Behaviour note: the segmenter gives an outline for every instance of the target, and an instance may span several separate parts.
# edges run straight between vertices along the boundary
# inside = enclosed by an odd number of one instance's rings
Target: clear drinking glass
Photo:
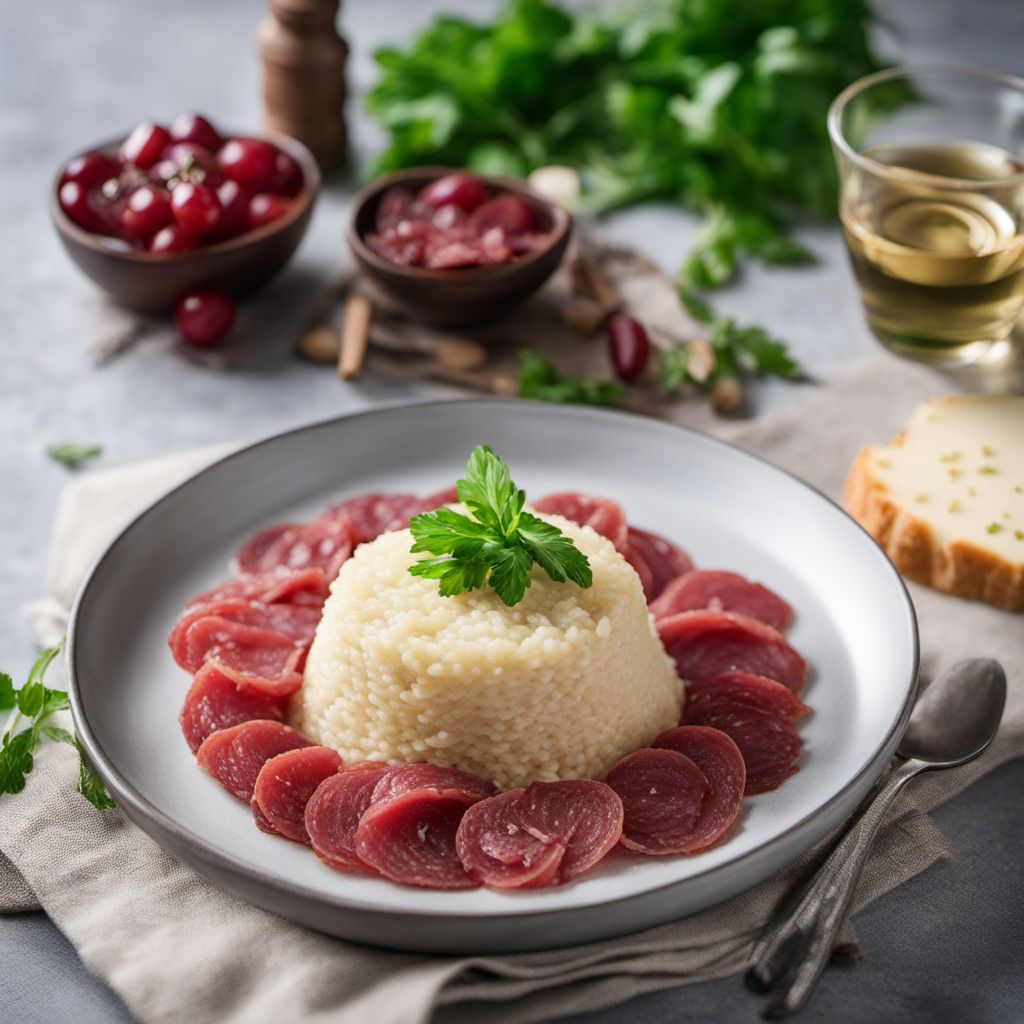
[[[986,70],[955,66],[925,66],[889,69],[860,79],[841,93],[829,108],[828,127],[839,172],[841,223],[870,328],[882,344],[900,354],[945,365],[971,362],[1009,335],[1024,303],[1024,80]]]

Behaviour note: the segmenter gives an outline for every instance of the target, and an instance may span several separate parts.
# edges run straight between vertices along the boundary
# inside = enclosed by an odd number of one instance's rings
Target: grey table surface
[[[45,445],[69,441],[101,443],[105,467],[214,442],[252,438],[333,414],[448,392],[376,380],[341,386],[332,374],[297,362],[290,355],[291,325],[342,257],[343,211],[350,184],[335,182],[325,190],[310,234],[289,271],[242,309],[229,369],[189,360],[167,331],[102,370],[92,368],[89,349],[118,316],[68,263],[47,220],[46,186],[61,158],[144,117],[169,118],[180,109],[205,109],[229,126],[257,123],[259,67],[251,35],[263,6],[242,0],[128,4],[127,0],[49,0],[44,4],[6,4],[0,36],[0,321],[4,356],[0,374],[0,521],[4,560],[0,583],[0,666],[20,676],[34,657],[33,637],[17,609],[43,589],[49,525],[66,472],[45,458]],[[1018,808],[1024,784],[1024,761],[1000,769],[936,813],[956,855],[860,914],[856,927],[868,959],[855,969],[829,971],[803,1020],[854,1024],[898,1017],[905,1024],[1024,1021],[1024,827]],[[807,270],[774,273],[754,268],[720,298],[721,307],[779,330],[813,374],[820,375],[871,350],[835,229],[817,228],[804,232],[820,263]],[[117,997],[85,971],[72,948],[42,913],[0,917],[0,1020],[33,1024],[130,1021]],[[909,62],[957,61],[1024,73],[1024,7],[1015,0],[892,0],[883,7],[897,32],[886,41],[895,58]],[[482,17],[497,7],[495,0],[349,0],[342,16],[353,49],[349,79],[357,92],[373,80],[372,49],[383,42],[401,42],[440,9]],[[756,1005],[734,978],[645,997],[572,1023],[755,1021]],[[673,210],[649,208],[614,217],[607,229],[672,269],[694,234],[695,221]],[[366,153],[378,138],[352,102],[351,113],[356,149]],[[760,410],[778,408],[793,400],[792,388],[764,386],[756,397]]]

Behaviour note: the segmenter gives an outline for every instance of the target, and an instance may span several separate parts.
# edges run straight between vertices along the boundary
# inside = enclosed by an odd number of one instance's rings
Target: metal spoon
[[[758,991],[774,990],[764,1015],[773,1020],[796,1012],[805,1004],[826,966],[872,844],[889,807],[907,783],[924,771],[961,765],[980,755],[994,738],[1002,716],[1006,694],[1006,676],[999,662],[987,658],[961,661],[939,676],[925,691],[917,703],[896,754],[906,760],[885,779],[789,913],[769,927],[754,948],[753,965],[747,976],[748,985]]]

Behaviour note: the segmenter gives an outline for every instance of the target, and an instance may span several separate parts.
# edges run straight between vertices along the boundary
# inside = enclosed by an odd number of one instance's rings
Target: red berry
[[[536,230],[536,216],[532,207],[519,196],[509,193],[505,193],[489,200],[475,210],[472,219],[472,225],[481,233],[495,227],[501,228],[506,235],[517,235]]]
[[[121,160],[145,170],[156,163],[171,140],[166,128],[147,121],[139,124],[123,142],[120,149]]]
[[[174,160],[166,158],[162,158],[148,170],[148,174],[151,181],[158,184],[166,187],[172,180],[178,178],[181,173],[181,168]]]
[[[301,191],[303,183],[303,175],[300,165],[291,155],[278,149],[275,159],[275,169],[273,178],[269,192],[293,198]]]
[[[635,381],[640,377],[647,363],[650,346],[646,330],[638,321],[627,315],[619,313],[611,317],[607,325],[610,357],[617,377],[628,383]]]
[[[469,213],[487,200],[487,190],[482,180],[476,176],[467,172],[455,172],[437,179],[420,192],[419,199],[428,206],[435,209],[444,205],[452,203]]]
[[[222,207],[221,219],[212,237],[219,241],[235,237],[246,231],[247,214],[250,200],[249,193],[233,180],[227,179],[217,187],[217,194]]]
[[[208,289],[189,294],[179,303],[175,315],[175,323],[178,331],[184,340],[196,346],[209,347],[216,345],[228,332],[232,326],[236,315],[236,309],[234,301],[222,292]]]
[[[174,253],[191,251],[195,246],[195,238],[186,232],[178,224],[170,224],[159,231],[151,238],[148,247],[150,253]]]
[[[109,233],[109,228],[97,210],[95,196],[76,181],[69,181],[60,186],[58,197],[62,210],[72,221],[85,230],[96,233]]]
[[[276,169],[276,159],[278,151],[272,144],[263,140],[250,138],[230,139],[217,154],[217,160],[226,175],[253,192],[263,191],[271,187]]]
[[[179,169],[176,176],[181,179],[201,183],[215,187],[225,180],[224,174],[212,152],[197,143],[189,142],[179,142],[171,145],[164,151],[161,162],[171,160]]]
[[[191,234],[198,236],[209,234],[216,228],[222,214],[222,207],[215,190],[207,185],[184,181],[175,186],[171,194],[171,207],[174,218],[180,227]]]
[[[253,196],[250,200],[246,214],[246,230],[251,231],[265,226],[275,221],[286,214],[291,207],[287,200],[275,195],[262,193]]]
[[[184,113],[177,116],[171,124],[169,132],[171,138],[175,141],[195,143],[210,151],[214,152],[221,147],[222,141],[220,136],[209,120],[201,115],[193,113]]]
[[[70,181],[81,185],[87,189],[97,187],[110,178],[116,177],[121,169],[118,161],[112,157],[100,152],[90,152],[74,158],[65,166],[61,179],[62,183]]]
[[[120,227],[127,237],[141,241],[146,241],[172,221],[171,206],[165,191],[154,185],[148,184],[136,188],[129,196],[120,216]]]

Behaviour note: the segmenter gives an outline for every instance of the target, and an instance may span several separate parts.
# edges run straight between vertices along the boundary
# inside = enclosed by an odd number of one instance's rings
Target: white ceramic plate
[[[277,436],[224,458],[153,504],[114,541],[87,579],[74,609],[69,637],[72,706],[79,735],[122,810],[169,850],[224,887],[263,907],[326,932],[366,942],[425,951],[503,951],[551,947],[627,933],[689,914],[752,886],[808,848],[855,808],[889,759],[907,722],[917,674],[917,633],[912,607],[898,575],[868,536],[836,506],[800,481],[734,448],[701,435],[650,420],[590,409],[490,400],[411,406],[340,418]],[[769,585],[791,601],[797,616],[789,637],[812,667],[804,698],[815,711],[800,727],[807,746],[800,772],[777,791],[749,799],[729,841],[697,856],[615,860],[566,887],[532,892],[431,892],[331,871],[304,848],[255,830],[248,810],[196,767],[176,722],[188,679],[170,658],[165,637],[186,599],[226,576],[229,557],[243,539],[265,524],[313,515],[338,498],[373,490],[432,492],[454,481],[474,444],[490,443],[511,466],[515,480],[532,495],[570,488],[610,496],[624,504],[631,522],[671,537],[689,551],[699,566],[734,569]]]

